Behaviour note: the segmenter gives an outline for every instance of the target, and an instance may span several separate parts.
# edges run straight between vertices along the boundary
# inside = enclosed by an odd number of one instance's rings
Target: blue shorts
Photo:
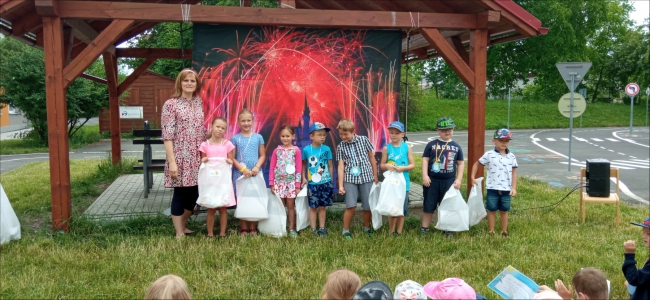
[[[510,204],[511,200],[510,191],[502,191],[490,189],[487,189],[486,200],[486,209],[489,211],[494,212],[498,210],[501,211],[506,212],[510,210]]]
[[[432,179],[429,187],[423,187],[423,194],[424,198],[423,205],[423,213],[433,213],[443,199],[446,193],[453,184],[456,178],[452,178],[445,180],[438,180]]]
[[[404,201],[404,205],[403,208],[404,212],[404,216],[405,218],[408,214],[409,191],[407,191],[406,194]]]
[[[319,184],[308,184],[308,200],[310,208],[316,208],[320,206],[332,206],[333,202],[332,200],[333,194],[333,186],[331,180],[330,182]]]

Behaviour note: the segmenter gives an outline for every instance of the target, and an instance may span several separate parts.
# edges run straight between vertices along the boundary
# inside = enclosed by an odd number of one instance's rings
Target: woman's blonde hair
[[[146,300],[169,299],[192,299],[189,290],[187,283],[181,278],[173,274],[169,274],[161,277],[156,280],[150,287],[145,297]]]
[[[200,91],[202,86],[198,75],[194,70],[190,69],[185,69],[181,70],[176,79],[174,88],[175,90],[173,96],[172,94],[172,98],[177,98],[181,96],[182,94],[182,83],[185,78],[190,74],[194,75],[196,80],[196,88],[194,91],[192,96],[195,97],[199,94]]]
[[[332,272],[328,275],[322,291],[322,299],[352,299],[356,292],[361,286],[361,280],[357,274],[347,269],[341,268]]]

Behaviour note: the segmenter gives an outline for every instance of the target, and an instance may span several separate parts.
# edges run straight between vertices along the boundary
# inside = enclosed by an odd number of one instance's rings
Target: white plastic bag
[[[0,245],[10,242],[12,240],[17,240],[21,239],[21,227],[18,219],[1,184],[0,185]]]
[[[285,236],[287,233],[286,229],[287,221],[287,213],[285,209],[284,205],[281,199],[275,194],[269,194],[268,197],[268,218],[263,220],[259,221],[258,225],[258,229],[260,233],[267,234],[277,238]]]
[[[373,183],[369,195],[369,205],[371,209],[372,223],[374,230],[378,230],[383,224],[382,216],[376,209],[379,199],[379,195],[382,187],[378,184]]]
[[[305,186],[299,193],[295,199],[296,223],[296,230],[299,231],[303,229],[308,227],[310,224],[309,216],[310,212],[310,208],[308,203],[307,190],[307,186]]]
[[[235,217],[242,220],[249,221],[258,221],[268,218],[268,196],[269,192],[266,186],[263,176],[259,174],[260,175],[247,178],[243,176],[239,177],[236,181],[237,201],[237,207],[235,211]]]
[[[225,158],[217,157],[213,158],[209,158],[207,162],[201,164],[198,176],[198,181],[199,197],[196,203],[207,208],[215,208],[227,206],[231,206],[235,204],[234,193],[232,183],[232,174],[231,165],[227,163]]]
[[[469,226],[473,226],[479,223],[482,219],[486,217],[487,213],[483,201],[483,197],[481,184],[483,177],[475,179],[477,184],[473,186],[470,192],[467,203],[469,208]]]
[[[381,188],[378,203],[375,210],[380,214],[395,217],[404,216],[404,202],[406,194],[406,182],[403,174],[395,171],[386,171],[384,174],[384,180],[381,184]]]
[[[447,231],[452,231],[456,232],[469,230],[469,208],[462,196],[459,190],[456,190],[453,185],[452,185],[445,195],[441,203],[438,208],[438,221],[436,225],[436,229]]]

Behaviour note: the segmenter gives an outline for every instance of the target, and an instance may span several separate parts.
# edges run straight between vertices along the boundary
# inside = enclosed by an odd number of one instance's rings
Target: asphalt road
[[[650,194],[649,190],[650,144],[648,127],[634,127],[633,135],[629,137],[629,128],[613,127],[603,128],[574,129],[571,145],[571,171],[568,165],[569,129],[561,129],[513,130],[513,139],[510,145],[511,151],[516,155],[519,164],[518,175],[540,180],[557,187],[574,187],[579,181],[580,168],[585,166],[585,160],[599,158],[610,160],[612,167],[618,167],[621,171],[621,197],[631,203],[649,205]],[[4,173],[30,162],[49,160],[48,153],[36,153],[19,155],[0,155],[0,173]],[[70,159],[108,158],[110,149],[110,141],[105,140],[70,152]],[[410,143],[416,155],[423,153],[426,144],[438,136],[436,132],[408,133]],[[142,157],[142,145],[132,145],[132,141],[125,139],[122,143],[123,157]],[[456,131],[453,138],[466,152],[467,146],[467,131]],[[485,132],[485,151],[493,149],[492,138],[493,130]],[[163,159],[165,155],[162,145],[153,145],[154,157]]]
[[[585,166],[586,159],[606,159],[610,161],[612,167],[620,168],[621,188],[621,198],[632,203],[649,205],[650,195],[649,189],[650,149],[649,132],[648,127],[637,127],[633,129],[633,135],[629,136],[629,128],[612,127],[610,128],[590,128],[586,129],[578,128],[573,130],[573,139],[571,143],[571,168],[569,172],[569,129],[551,129],[513,130],[513,139],[510,145],[510,149],[516,156],[519,164],[518,175],[540,180],[558,187],[573,187],[579,183],[580,168]],[[420,132],[408,134],[409,142],[416,154],[422,153],[427,142],[438,136],[436,132]],[[467,146],[467,131],[456,131],[453,138],[466,152]],[[493,131],[485,132],[485,151],[493,149],[492,137]]]

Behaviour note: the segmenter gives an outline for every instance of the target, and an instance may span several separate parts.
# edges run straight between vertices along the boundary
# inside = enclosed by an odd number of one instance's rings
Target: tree
[[[11,38],[1,37],[0,42],[0,84],[6,92],[0,96],[0,102],[8,104],[19,109],[23,112],[26,119],[30,121],[35,137],[47,145],[47,117],[44,55],[42,51]],[[103,108],[108,106],[108,92],[106,86],[86,79],[77,78],[67,89],[68,127],[68,136],[72,137],[89,119],[98,116]],[[103,73],[103,64],[97,60],[89,69],[89,73],[96,75]]]

